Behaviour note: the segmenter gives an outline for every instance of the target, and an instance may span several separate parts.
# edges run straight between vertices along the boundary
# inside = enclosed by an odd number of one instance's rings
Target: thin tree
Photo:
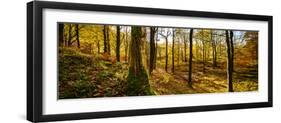
[[[177,61],[177,65],[179,66],[180,60],[180,45],[181,41],[180,37],[177,38],[178,42],[177,40],[178,45],[178,49],[177,52],[178,50],[177,57],[178,55],[177,59],[178,57]],[[180,34],[180,33],[179,32],[179,34]]]
[[[157,44],[158,38],[158,34],[157,36],[158,32],[157,34],[158,30],[158,29],[159,28],[155,27],[155,31],[154,35],[155,39],[154,37],[155,43],[155,50],[154,55],[155,59],[154,57],[154,62],[153,69],[157,69],[156,68],[157,63],[156,65],[157,62],[157,58],[158,46],[158,42]],[[155,36],[156,34],[156,38]]]
[[[166,44],[165,55],[166,53],[165,58],[165,70],[167,73],[168,63],[168,38],[171,34],[171,32],[168,28],[166,29],[161,29],[160,33],[159,33],[163,38],[164,36]]]
[[[72,24],[69,24],[68,37],[68,41],[67,46],[70,47],[72,43],[71,44],[72,38]]]
[[[234,62],[233,64],[234,60],[234,48],[233,37],[234,39],[233,35],[233,31],[231,29],[230,32],[230,38],[231,52],[232,66],[231,68],[233,72],[234,70]]]
[[[184,33],[183,37],[184,47],[184,52],[183,50],[184,54],[184,62],[187,62],[186,49],[187,48],[186,35]]]
[[[192,86],[192,60],[193,54],[192,50],[193,48],[193,29],[190,29],[189,38],[190,49],[188,50],[190,50],[189,53],[189,72],[188,76],[189,76],[188,84],[191,88]]]
[[[124,47],[125,51],[124,49],[125,55],[125,60],[127,63],[128,59],[128,27],[124,27],[125,29],[125,34],[124,32],[125,37],[124,42],[124,46],[125,48]]]
[[[225,34],[226,34],[226,38],[227,54],[227,76],[228,86],[228,90],[229,92],[233,92],[233,88],[232,79],[233,72],[232,70],[233,66],[232,51],[232,47],[230,42],[232,42],[229,40],[232,40],[232,35],[231,33],[229,38],[229,33],[226,29]]]
[[[216,42],[213,37],[213,30],[211,30],[211,34],[209,35],[211,35],[212,49],[212,53],[213,63],[213,67],[217,67],[217,57],[216,44],[217,46]]]
[[[97,49],[98,47],[97,51],[98,49],[98,54],[100,54],[100,39],[99,41],[98,36],[95,31],[94,33],[93,31],[96,41],[97,39]]]
[[[106,32],[107,28],[105,24],[103,27],[103,31],[104,43],[104,53],[107,53],[108,52],[107,45],[107,35],[106,34],[107,30]]]
[[[202,45],[203,53],[203,63],[202,61],[203,65],[203,74],[205,71],[205,65],[206,53],[205,44],[206,46],[205,41],[205,37],[204,39],[205,33],[204,35],[204,31],[202,28],[202,36],[201,34],[202,38],[201,36],[202,41],[201,39],[202,43],[203,47]]]
[[[174,51],[175,37],[175,29],[172,29],[172,66],[171,70],[173,74],[174,72],[174,52],[176,51]]]
[[[116,58],[117,62],[120,62],[120,26],[117,26],[116,29],[117,33],[116,31]]]
[[[79,32],[79,24],[75,24],[76,38],[77,43],[77,47],[80,48],[80,40],[79,37],[80,39]]]
[[[107,50],[109,55],[111,55],[111,50],[110,37],[110,28],[108,25],[106,31],[106,35],[107,39],[106,37],[107,41],[107,47],[108,49]]]

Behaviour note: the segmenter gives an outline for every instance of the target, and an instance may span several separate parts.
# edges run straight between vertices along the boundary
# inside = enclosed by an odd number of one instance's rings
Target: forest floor
[[[156,93],[161,95],[172,94],[179,94],[202,93],[211,93],[228,92],[228,84],[226,80],[227,74],[225,70],[220,67],[213,67],[210,65],[205,65],[205,70],[203,73],[203,64],[196,62],[193,63],[192,82],[192,87],[188,87],[188,64],[182,64],[179,66],[175,67],[175,72],[173,73],[168,70],[168,73],[162,68],[157,68],[153,73],[150,79],[150,83],[153,89]],[[247,68],[236,68],[233,74],[233,79],[234,91],[255,91],[258,89],[257,68],[254,66],[250,66]]]
[[[102,97],[111,97],[126,96],[124,91],[126,83],[128,71],[128,64],[124,62],[119,63],[117,62],[113,62],[108,56],[94,57],[86,54],[80,53],[70,49],[64,49],[63,53],[60,53],[59,58],[59,99],[68,98],[79,98]],[[159,65],[152,73],[149,77],[149,82],[152,89],[156,95],[183,94],[202,93],[210,93],[227,92],[228,85],[226,79],[226,72],[224,66],[213,67],[210,63],[205,65],[205,70],[203,73],[203,65],[199,62],[193,62],[192,83],[192,87],[189,87],[187,83],[188,79],[188,64],[182,62],[179,66],[175,65],[175,71],[173,74],[169,69],[167,73],[163,67]],[[254,91],[258,90],[257,66],[249,65],[246,67],[235,67],[234,75],[233,79],[234,91]]]

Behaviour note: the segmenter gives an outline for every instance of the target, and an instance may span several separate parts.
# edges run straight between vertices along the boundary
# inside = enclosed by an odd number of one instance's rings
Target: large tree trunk
[[[58,28],[59,36],[58,35],[59,46],[63,46],[64,42],[64,24],[58,24]]]
[[[188,84],[191,88],[192,86],[192,65],[193,51],[192,53],[193,45],[193,29],[190,29],[189,42],[190,46],[189,57],[189,72],[188,76],[189,76]]]
[[[77,47],[80,48],[80,40],[79,37],[80,39],[79,32],[79,24],[76,24],[75,27],[76,35]]]
[[[173,28],[172,33],[172,69],[171,70],[173,74],[174,72],[174,49],[175,37],[175,33],[174,35],[175,31]]]
[[[230,38],[232,41],[232,36],[229,37],[229,34],[227,30],[225,31],[226,37],[227,53],[227,76],[228,86],[228,90],[229,92],[233,92],[233,88],[232,79],[233,72],[232,70],[233,66],[232,51],[231,52],[232,48],[231,44],[229,40]]]
[[[117,32],[115,33],[117,33],[116,36],[116,58],[117,62],[120,62],[120,26],[117,26],[116,30],[117,28]]]
[[[104,53],[105,53],[109,52],[107,50],[107,35],[106,34],[107,30],[106,32],[107,28],[105,24],[103,30],[104,44]]]
[[[153,94],[150,89],[150,87],[147,73],[143,66],[142,61],[141,45],[142,39],[142,31],[141,27],[137,26],[132,26],[131,31],[131,40],[129,49],[130,54],[129,71],[127,79],[127,84],[125,89],[126,93],[126,95],[132,96],[143,95],[149,95]]]
[[[149,57],[150,55],[149,66],[149,74],[151,74],[153,69],[154,69],[155,62],[156,58],[155,60],[156,56],[155,58],[156,53],[155,55],[155,48],[156,50],[155,45],[155,31],[156,33],[155,27],[150,27],[150,53]]]

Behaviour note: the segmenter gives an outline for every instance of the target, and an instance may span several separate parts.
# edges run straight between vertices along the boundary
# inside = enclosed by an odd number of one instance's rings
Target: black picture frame
[[[250,108],[269,107],[273,106],[272,76],[273,52],[272,54],[273,36],[273,17],[271,16],[242,14],[224,13],[211,12],[193,11],[178,10],[162,9],[150,8],[130,7],[120,6],[98,5],[88,4],[72,3],[54,2],[38,1],[35,1],[27,3],[27,120],[34,122],[55,121],[71,120],[86,119],[129,116],[162,114],[191,112],[208,111],[218,110],[241,109]],[[85,113],[86,112],[67,114],[43,115],[42,111],[43,107],[42,102],[43,98],[42,91],[43,86],[42,83],[42,70],[43,72],[42,61],[42,19],[43,15],[42,10],[46,8],[53,9],[78,10],[109,12],[130,13],[158,15],[181,16],[196,17],[213,18],[241,20],[251,20],[264,21],[268,22],[268,101],[264,102],[252,103],[230,104],[218,105],[196,106],[182,107],[165,108],[151,109],[129,110],[117,111],[95,112]]]

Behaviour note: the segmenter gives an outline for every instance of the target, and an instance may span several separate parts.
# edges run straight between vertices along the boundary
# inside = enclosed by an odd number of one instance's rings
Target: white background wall
[[[189,122],[204,123],[208,122],[225,123],[236,123],[253,122],[257,123],[272,122],[280,122],[281,120],[280,116],[281,112],[281,83],[280,85],[281,79],[279,73],[281,73],[281,56],[277,54],[281,51],[281,41],[279,43],[281,30],[280,24],[281,20],[280,8],[280,4],[278,0],[235,0],[231,1],[221,0],[144,0],[88,0],[89,1],[93,1],[98,4],[119,5],[131,6],[150,7],[176,9],[221,12],[252,14],[274,15],[274,38],[273,36],[274,43],[273,49],[274,63],[274,81],[274,108],[245,109],[241,110],[202,112],[161,115],[114,118],[87,120],[71,121],[75,123],[87,123],[94,122],[107,123],[116,122],[129,123],[160,122],[164,123],[173,122]],[[30,0],[2,0],[0,6],[0,23],[0,74],[0,122],[4,123],[8,122],[13,123],[25,123],[26,109],[26,3]],[[80,0],[83,1],[88,1],[86,0]]]

